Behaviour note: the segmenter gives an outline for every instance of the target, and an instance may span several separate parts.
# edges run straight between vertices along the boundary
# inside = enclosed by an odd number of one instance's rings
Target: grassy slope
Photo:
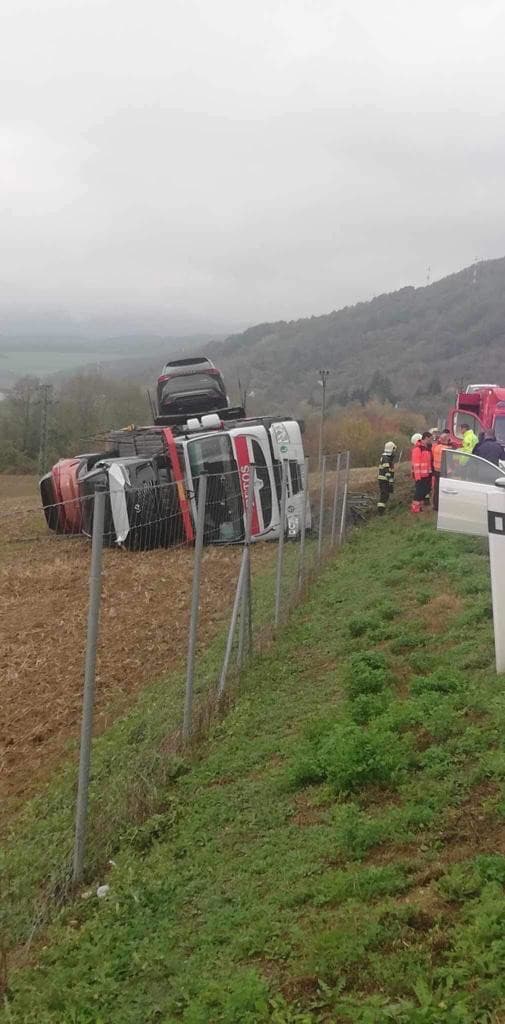
[[[8,1010],[0,1018],[19,1024],[173,1024],[238,1024],[331,1022],[500,1022],[505,1004],[505,802],[503,798],[505,696],[494,674],[487,557],[479,541],[435,535],[431,524],[392,519],[375,523],[356,535],[293,618],[277,645],[249,670],[242,696],[190,769],[168,785],[158,812],[142,826],[126,832],[108,875],[110,897],[98,901],[93,890],[64,911],[37,955],[36,965],[13,976]]]
[[[115,852],[132,823],[143,821],[163,808],[167,783],[179,775],[184,766],[178,753],[177,736],[182,717],[186,670],[175,668],[143,690],[131,710],[94,741],[86,857],[87,876],[92,878]],[[70,888],[75,815],[76,753],[71,745],[67,760],[18,815],[7,810],[0,834],[0,950],[22,945],[36,936],[47,922],[53,919]],[[195,667],[193,721],[197,734],[208,731],[209,700],[221,671],[227,630],[221,630],[210,643],[201,638]],[[276,565],[274,545],[266,545],[253,552],[253,599],[256,646],[269,640],[273,618]],[[285,616],[296,587],[299,547],[290,544],[286,546],[282,588],[282,611]],[[315,541],[308,540],[305,562],[308,570],[315,559]],[[229,687],[234,685],[235,654],[230,669]]]

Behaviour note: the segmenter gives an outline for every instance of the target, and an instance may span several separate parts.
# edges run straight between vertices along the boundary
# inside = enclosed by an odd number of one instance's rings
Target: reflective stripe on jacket
[[[411,456],[412,474],[415,480],[420,480],[430,477],[432,473],[432,457],[431,450],[426,447],[421,440],[413,446]]]
[[[380,460],[378,470],[378,480],[390,483],[394,483],[394,453],[392,454],[383,453]]]

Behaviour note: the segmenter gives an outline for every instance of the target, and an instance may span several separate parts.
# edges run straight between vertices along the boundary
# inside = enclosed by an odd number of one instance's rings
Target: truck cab
[[[229,430],[218,430],[177,439],[176,443],[185,466],[185,475],[190,496],[193,519],[195,523],[200,475],[208,474],[208,487],[206,503],[206,538],[208,542],[219,543],[242,540],[244,536],[246,511],[251,469],[251,464],[255,463],[255,479],[252,515],[252,540],[279,536],[280,505],[278,501],[275,476],[266,431],[262,426]]]
[[[494,430],[498,441],[505,445],[505,389],[494,385],[471,385],[457,395],[456,404],[450,411],[448,424],[453,444],[461,445],[464,432],[462,428],[467,423],[478,437],[481,432],[488,430]]]
[[[198,432],[196,420],[194,437],[189,433],[176,437],[176,444],[185,469],[185,475],[191,498],[192,516],[195,523],[199,476],[206,472],[216,493],[208,493],[208,531],[215,543],[243,539],[251,466],[255,465],[255,479],[252,514],[252,539],[277,539],[281,531],[280,515],[283,460],[287,466],[287,490],[286,521],[282,526],[289,538],[299,535],[304,502],[307,498],[303,445],[299,423],[295,421],[276,421],[269,418],[257,418],[218,427],[210,432]],[[310,528],[310,509],[307,505],[306,526]]]

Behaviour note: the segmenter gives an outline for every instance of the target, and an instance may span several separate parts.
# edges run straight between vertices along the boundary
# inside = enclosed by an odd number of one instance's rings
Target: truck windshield
[[[188,441],[188,453],[196,497],[198,493],[199,476],[203,473],[208,473],[205,524],[205,539],[209,542],[237,541],[243,538],[243,510],[238,469],[233,455],[230,439],[226,434],[217,434]]]

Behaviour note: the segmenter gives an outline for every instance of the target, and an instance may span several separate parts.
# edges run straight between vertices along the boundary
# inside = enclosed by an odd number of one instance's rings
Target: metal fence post
[[[73,861],[73,882],[78,885],[83,876],[87,825],[93,718],[96,676],[96,658],[100,613],[104,520],[106,492],[97,489],[94,500],[91,558],[89,582],[89,591],[83,699],[78,784],[76,806],[75,835]]]
[[[255,474],[255,466],[251,465],[248,491],[244,546],[244,553],[246,560],[246,565],[241,605],[238,649],[237,656],[237,663],[239,668],[243,667],[246,642],[246,637],[250,643],[252,630],[251,611],[251,577],[250,550],[252,526],[252,515],[254,500]]]
[[[300,542],[298,572],[298,592],[302,591],[304,575],[304,563],[307,513],[307,506],[309,499],[309,458],[304,459],[304,497],[300,527]]]
[[[248,624],[249,616],[248,611],[249,599],[249,575],[246,568],[243,589],[239,611],[238,626],[239,631],[238,634],[237,657],[237,668],[242,668],[244,662],[246,642],[246,633],[248,636]]]
[[[336,535],[337,512],[338,508],[339,488],[340,480],[341,458],[341,453],[338,452],[336,468],[336,478],[332,514],[331,537],[331,546],[333,547],[335,543]]]
[[[231,617],[222,669],[218,687],[218,697],[221,697],[226,685],[226,681],[232,650],[234,636],[237,623],[242,595],[243,591],[246,566],[246,561],[243,553],[241,561],[238,579],[235,594]]]
[[[350,451],[347,451],[346,456],[345,478],[342,505],[339,539],[339,546],[341,546],[344,540],[346,520],[347,504],[349,482],[350,462]]]
[[[280,616],[282,575],[283,569],[285,532],[286,526],[286,509],[287,487],[287,462],[283,459],[282,466],[281,501],[280,504],[280,521],[278,549],[275,596],[274,628],[278,627]]]
[[[324,502],[325,488],[326,472],[327,456],[325,455],[322,459],[321,469],[320,488],[319,526],[318,543],[318,551],[317,553],[318,563],[321,561],[324,521]]]
[[[255,467],[251,464],[251,468],[247,498],[244,544],[235,594],[222,669],[218,687],[218,697],[221,698],[225,688],[227,675],[232,651],[234,637],[241,603],[247,578],[248,569],[249,545],[246,541],[247,537],[250,543],[252,528],[252,516],[254,504],[254,487]]]
[[[205,525],[205,508],[207,489],[207,474],[202,474],[199,478],[197,515],[193,573],[191,606],[188,641],[186,684],[182,736],[185,743],[189,740],[192,729],[192,713],[194,682],[194,672],[199,613],[201,568]]]

